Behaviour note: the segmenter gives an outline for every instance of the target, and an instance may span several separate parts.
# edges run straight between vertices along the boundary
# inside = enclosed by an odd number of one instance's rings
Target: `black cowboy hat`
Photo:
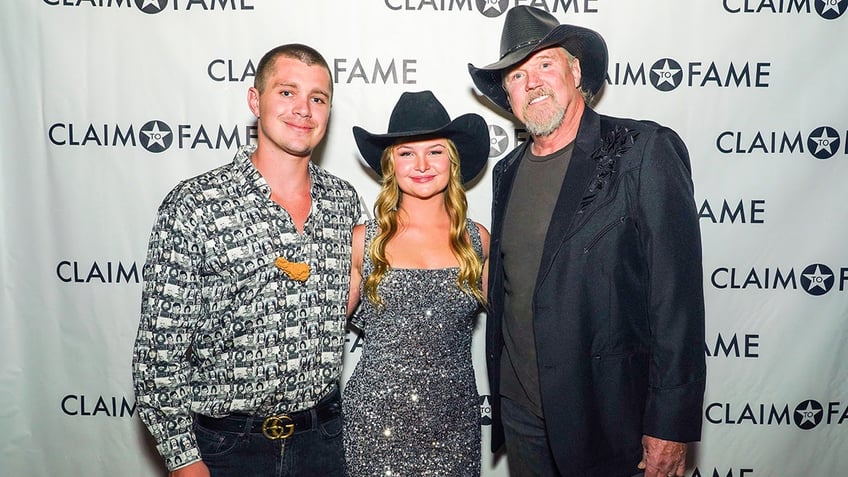
[[[502,86],[502,75],[506,69],[513,67],[534,53],[557,44],[579,59],[582,74],[581,87],[595,95],[604,83],[608,65],[608,56],[606,44],[600,34],[592,30],[574,25],[560,24],[553,15],[540,9],[527,6],[517,6],[508,11],[502,31],[500,49],[500,60],[482,68],[477,68],[469,63],[468,70],[477,89],[498,106],[507,111],[511,111],[506,93]]]
[[[376,173],[382,177],[381,164],[381,157],[384,150],[391,145],[419,137],[434,137],[450,139],[455,145],[460,157],[460,170],[463,183],[467,182],[477,176],[486,164],[490,146],[487,124],[481,116],[471,113],[461,115],[452,121],[445,109],[430,90],[420,92],[403,92],[391,113],[387,134],[373,134],[357,126],[353,126],[353,134],[360,152],[365,161]]]

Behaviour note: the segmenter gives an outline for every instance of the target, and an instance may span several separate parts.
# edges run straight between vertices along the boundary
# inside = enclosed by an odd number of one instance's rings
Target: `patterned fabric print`
[[[137,406],[170,470],[200,459],[191,429],[191,412],[220,417],[237,411],[260,415],[295,411],[313,406],[340,376],[346,306],[349,284],[351,229],[361,217],[360,201],[353,187],[310,163],[312,206],[303,234],[298,234],[287,212],[270,199],[270,188],[249,159],[256,146],[246,146],[239,150],[233,162],[179,184],[162,202],[151,236],[145,268],[141,316],[133,361]],[[310,274],[305,282],[294,281],[274,265],[277,256],[310,265]]]
[[[364,331],[365,343],[361,357],[344,390],[343,399],[345,455],[348,477],[401,476],[412,477],[431,476],[476,477],[480,475],[481,455],[480,408],[471,355],[472,330],[479,307],[474,299],[460,290],[456,283],[458,267],[435,269],[389,269],[377,289],[387,307],[378,311],[365,299],[358,314],[358,324]],[[479,233],[474,223],[469,220],[467,226],[474,249],[480,254],[482,249]],[[376,223],[370,220],[366,229],[366,245],[376,234]],[[366,277],[374,268],[366,252],[363,273]]]

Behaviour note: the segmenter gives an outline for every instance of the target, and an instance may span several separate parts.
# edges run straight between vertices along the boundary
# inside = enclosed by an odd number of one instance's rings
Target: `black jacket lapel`
[[[538,276],[536,281],[537,287],[543,282],[548,273],[556,255],[574,223],[576,214],[589,183],[595,172],[596,164],[592,157],[600,142],[600,116],[588,107],[584,111],[581,121],[570,163],[548,228]]]

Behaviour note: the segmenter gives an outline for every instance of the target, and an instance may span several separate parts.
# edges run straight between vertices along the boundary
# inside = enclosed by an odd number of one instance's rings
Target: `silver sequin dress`
[[[480,475],[480,406],[471,356],[472,329],[479,309],[476,301],[456,286],[458,267],[440,269],[391,269],[384,276],[377,290],[386,306],[379,313],[365,297],[353,323],[363,330],[365,342],[361,356],[343,391],[344,438],[348,477],[424,476],[475,477]],[[476,225],[469,219],[467,226],[473,248],[481,255],[481,240]],[[376,223],[369,221],[366,226],[365,251],[376,233]],[[363,266],[363,277],[367,277],[373,267],[366,251]]]

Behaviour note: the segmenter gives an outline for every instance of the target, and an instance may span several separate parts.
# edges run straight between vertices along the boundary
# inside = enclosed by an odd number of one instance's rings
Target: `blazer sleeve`
[[[651,348],[648,397],[644,413],[644,434],[668,440],[688,442],[700,440],[706,371],[704,348],[705,320],[701,240],[688,152],[681,138],[671,129],[660,127],[648,136],[639,174],[637,210],[639,233],[648,267],[648,295]]]

